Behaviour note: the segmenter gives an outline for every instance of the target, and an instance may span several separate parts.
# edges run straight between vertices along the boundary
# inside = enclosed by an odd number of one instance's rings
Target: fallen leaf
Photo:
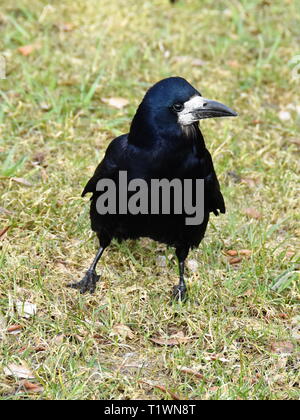
[[[32,187],[33,185],[32,183],[23,178],[20,178],[12,177],[11,180],[19,184],[23,185],[27,187]]]
[[[288,314],[284,313],[279,313],[278,316],[280,319],[288,319]]]
[[[199,379],[203,379],[203,375],[195,370],[187,367],[179,366],[178,367],[178,368],[181,372],[194,376]]]
[[[247,256],[247,257],[251,255],[252,253],[252,251],[247,249],[241,249],[240,251],[239,249],[239,254],[243,256]]]
[[[289,139],[290,143],[294,144],[298,146],[300,146],[300,139],[296,138],[293,138]]]
[[[249,296],[253,295],[254,292],[253,289],[249,289],[245,291],[245,292],[240,295],[241,296],[249,297]]]
[[[191,63],[193,65],[191,66],[201,67],[205,65],[206,63],[206,62],[200,59],[193,59]]]
[[[25,318],[29,318],[34,315],[35,315],[37,311],[37,307],[36,305],[29,302],[20,301],[16,301],[15,303],[17,311],[20,316]]]
[[[26,380],[25,380],[21,382],[21,383],[27,391],[35,393],[38,393],[43,392],[44,388],[39,384],[35,384]]]
[[[182,344],[187,343],[194,340],[194,339],[199,338],[196,336],[186,337],[182,331],[179,332],[169,337],[165,338],[161,337],[151,338],[149,339],[156,344],[163,346],[165,345],[169,346],[173,346]]]
[[[247,177],[241,179],[241,183],[246,184],[250,187],[252,188],[256,187],[256,186],[258,182],[258,180],[253,178]]]
[[[70,32],[74,30],[75,29],[75,25],[71,23],[67,22],[64,23],[60,25],[59,24],[59,29],[62,31],[66,32]]]
[[[272,352],[279,354],[289,354],[293,353],[294,349],[294,344],[288,341],[280,341],[278,342],[272,342],[270,346]]]
[[[0,214],[3,213],[1,214],[6,214],[9,215],[14,213],[2,207],[0,207]]]
[[[36,353],[46,351],[47,349],[45,346],[41,345],[38,346],[33,348],[33,349]]]
[[[290,258],[294,257],[296,253],[295,251],[286,251],[286,256]]]
[[[18,52],[22,54],[24,56],[28,56],[35,50],[35,46],[33,45],[26,45],[22,47],[20,47],[18,48]]]
[[[235,250],[229,250],[225,251],[227,255],[231,256],[234,257],[232,256],[237,256],[238,254],[239,253]]]
[[[190,56],[174,56],[172,59],[173,62],[178,63],[185,63],[190,60]]]
[[[235,60],[230,60],[232,61],[228,61],[227,64],[229,66],[233,68],[237,68],[240,67],[240,63],[239,62]]]
[[[113,328],[111,333],[109,334],[112,335],[117,335],[125,339],[128,337],[129,339],[133,339],[134,338],[134,334],[132,330],[127,326],[122,324],[116,324]]]
[[[240,263],[242,260],[242,258],[240,257],[233,257],[229,259],[229,264],[233,265],[236,264]]]
[[[102,101],[110,106],[118,109],[122,109],[123,108],[129,104],[129,102],[127,99],[119,97],[112,97],[110,98],[101,98]]]
[[[10,227],[11,226],[8,226],[4,228],[5,229],[0,230],[0,239],[5,236],[6,233]]]
[[[64,342],[64,338],[65,338],[64,334],[58,334],[60,335],[56,335],[52,340],[53,343],[57,345],[59,345],[63,343]]]
[[[13,364],[15,363],[10,364],[6,367],[4,367],[4,372],[6,376],[14,376],[21,379],[30,379],[34,378],[33,372],[29,369],[25,362],[21,362],[23,363],[21,365]]]
[[[13,325],[7,328],[7,333],[15,335],[16,334],[20,333],[23,328],[23,326],[16,324],[17,325]]]
[[[182,400],[182,398],[176,394],[169,390],[163,385],[157,384],[150,381],[144,380],[140,380],[139,383],[143,383],[148,385],[153,388],[156,388],[168,394],[175,400]]]
[[[154,385],[155,388],[159,389],[164,392],[168,394],[175,400],[182,400],[182,398],[176,394],[167,389],[165,386],[161,385]]]
[[[244,214],[248,216],[249,217],[256,219],[261,219],[262,216],[260,212],[254,208],[250,208],[252,207],[244,209]]]

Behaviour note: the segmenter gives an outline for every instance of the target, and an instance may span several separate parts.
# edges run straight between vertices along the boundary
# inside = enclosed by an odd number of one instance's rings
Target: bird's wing
[[[88,182],[85,187],[82,193],[82,198],[87,192],[95,193],[97,184],[100,179],[107,178],[112,178],[120,168],[120,162],[124,155],[127,145],[127,134],[118,137],[113,140],[110,144],[107,149],[104,157],[96,169],[94,174]]]
[[[219,211],[224,214],[226,210],[223,196],[220,190],[220,185],[215,172],[211,156],[207,150],[206,163],[209,170],[209,174],[204,178],[205,182],[206,198],[208,201],[208,205],[209,211],[214,213],[217,217],[219,215]]]
[[[223,196],[220,190],[220,185],[215,173],[214,174],[214,179],[213,181],[214,187],[211,194],[210,199],[210,211],[211,211],[217,216],[219,215],[219,211],[224,214],[226,210],[225,208],[225,204]]]

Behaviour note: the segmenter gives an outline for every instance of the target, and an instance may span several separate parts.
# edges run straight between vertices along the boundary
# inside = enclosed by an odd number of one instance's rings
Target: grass
[[[181,0],[172,7],[167,0],[142,1],[124,0],[52,1],[50,5],[38,0],[18,0],[13,6],[1,1],[0,27],[1,33],[0,53],[6,58],[7,78],[0,81],[0,181],[1,195],[0,230],[10,227],[0,240],[0,399],[170,399],[171,395],[151,385],[158,384],[185,399],[299,399],[299,289],[296,252],[299,241],[297,187],[299,164],[299,80],[292,80],[291,58],[299,54],[298,32],[299,3],[291,1],[211,1]],[[204,121],[201,127],[213,157],[228,209],[227,215],[217,218],[212,215],[205,241],[188,256],[198,262],[197,271],[188,270],[189,301],[184,304],[170,303],[171,288],[177,281],[177,269],[172,250],[146,239],[136,242],[114,243],[103,258],[100,270],[102,277],[95,294],[82,296],[64,286],[81,277],[95,253],[96,242],[89,228],[88,201],[80,198],[81,191],[112,138],[127,131],[132,117],[147,88],[170,74],[185,77],[207,97],[222,101],[240,113],[238,119]],[[41,393],[29,392],[19,378],[5,374],[4,368],[11,364],[26,363],[36,378],[29,380],[44,387]],[[168,337],[179,332],[193,338],[186,343],[174,346],[158,346],[150,340],[154,337]],[[19,299],[37,305],[37,315],[26,319],[18,314],[15,304]],[[109,107],[100,98],[117,97],[128,98],[130,105],[120,110]],[[226,250],[251,250],[239,264],[229,264]],[[203,378],[181,372],[180,365],[196,370]],[[261,216],[258,220],[245,214],[246,208],[255,208]],[[27,56],[22,55],[18,48],[33,44],[33,51]],[[23,327],[14,335],[6,332],[13,324]],[[157,254],[166,256],[166,267],[157,263]],[[288,110],[288,121],[281,121],[279,112]]]

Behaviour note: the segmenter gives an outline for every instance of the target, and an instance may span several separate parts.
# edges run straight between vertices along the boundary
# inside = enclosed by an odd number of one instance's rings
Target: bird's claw
[[[94,293],[94,292],[96,288],[96,284],[99,280],[100,276],[96,274],[96,270],[88,270],[82,280],[78,282],[68,284],[68,287],[79,289],[81,294],[83,294],[87,292]]]
[[[175,287],[174,285],[172,296],[173,294],[173,299],[177,301],[183,301],[185,300],[187,296],[187,292],[186,288],[184,288],[178,285],[176,285]]]

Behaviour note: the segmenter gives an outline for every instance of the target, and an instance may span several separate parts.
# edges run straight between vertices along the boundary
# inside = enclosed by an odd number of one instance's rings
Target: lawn
[[[220,1],[180,0],[172,6],[168,0],[91,0],[65,1],[19,0],[12,2],[0,0],[0,63],[5,63],[6,78],[0,82],[0,399],[299,399],[300,335],[298,258],[299,238],[299,130],[300,122],[298,65],[300,61],[299,38],[300,1],[287,0],[263,1]],[[177,264],[172,249],[146,239],[112,244],[97,267],[101,277],[95,295],[81,295],[65,285],[81,278],[95,254],[97,242],[89,226],[89,200],[80,198],[82,190],[112,138],[127,131],[132,117],[146,90],[155,82],[171,75],[183,76],[206,97],[223,102],[239,113],[239,118],[202,121],[201,128],[213,157],[227,207],[226,215],[211,217],[206,236],[200,247],[189,254],[187,277],[189,300],[184,303],[170,302],[171,288],[178,281]],[[126,98],[119,109],[107,103],[108,98]]]

